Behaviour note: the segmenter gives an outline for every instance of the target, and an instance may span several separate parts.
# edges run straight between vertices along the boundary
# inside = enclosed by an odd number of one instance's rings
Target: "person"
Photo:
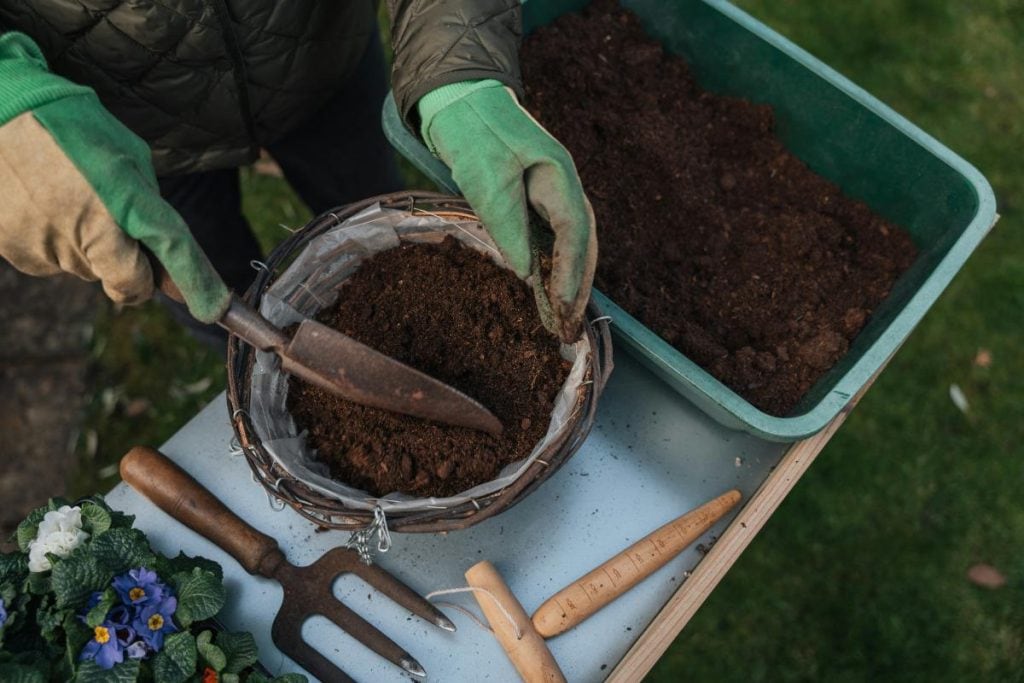
[[[401,187],[393,157],[380,128],[380,108],[386,94],[385,66],[374,0],[175,0],[84,4],[76,0],[0,0],[0,254],[19,270],[36,276],[66,272],[99,282],[114,301],[133,304],[154,296],[154,257],[179,287],[191,316],[209,333],[228,305],[231,289],[243,291],[252,279],[251,261],[260,257],[259,247],[243,214],[238,168],[267,150],[313,213]],[[548,290],[556,329],[564,336],[579,325],[589,294],[598,249],[593,215],[569,153],[518,104],[522,93],[517,54],[522,22],[519,0],[388,0],[394,56],[391,83],[403,121],[450,168],[457,183],[515,272],[525,278],[536,266],[528,215],[532,208],[553,230],[552,269]]]

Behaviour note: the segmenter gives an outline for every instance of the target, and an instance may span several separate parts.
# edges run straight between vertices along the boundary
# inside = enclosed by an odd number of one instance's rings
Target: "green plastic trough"
[[[639,15],[647,31],[670,51],[685,57],[702,86],[714,92],[738,96],[774,106],[779,137],[803,162],[884,217],[908,230],[920,251],[918,259],[896,283],[888,299],[878,307],[843,359],[818,381],[788,417],[776,417],[759,410],[671,346],[599,291],[593,296],[612,320],[616,339],[661,378],[721,424],[771,441],[792,442],[818,432],[841,412],[895,352],[954,277],[997,219],[992,187],[974,167],[875,98],[802,49],[737,8],[720,0],[624,0],[621,4]],[[459,192],[448,170],[401,123],[390,95],[383,110],[383,129],[394,147],[443,189]],[[583,8],[587,0],[540,0],[524,4],[526,28],[543,25],[563,14]]]

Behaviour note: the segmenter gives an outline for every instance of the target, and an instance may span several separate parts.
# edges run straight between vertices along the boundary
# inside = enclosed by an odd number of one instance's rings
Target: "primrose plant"
[[[98,495],[73,504],[57,499],[31,513],[16,529],[17,551],[0,555],[0,681],[102,683],[149,681],[156,683],[295,683],[306,678],[291,673],[273,679],[259,666],[255,642],[250,634],[226,632],[213,620],[227,600],[220,566],[210,560],[180,554],[172,559],[154,552],[143,532],[132,527],[133,517],[111,510]]]

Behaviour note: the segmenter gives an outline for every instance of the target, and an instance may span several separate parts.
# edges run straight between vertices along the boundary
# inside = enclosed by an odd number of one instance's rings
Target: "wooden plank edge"
[[[855,400],[819,433],[795,444],[786,453],[773,471],[682,585],[673,595],[607,678],[608,683],[631,683],[642,679],[664,653],[768,520],[842,424],[855,404]]]

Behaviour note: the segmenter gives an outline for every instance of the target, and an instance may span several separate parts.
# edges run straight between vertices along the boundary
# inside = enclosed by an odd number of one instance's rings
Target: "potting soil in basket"
[[[259,298],[259,312],[282,329],[315,316],[372,346],[457,387],[490,408],[505,425],[500,438],[350,404],[295,382],[282,370],[276,353],[255,352],[250,373],[248,410],[256,437],[278,471],[287,474],[312,492],[354,510],[408,514],[452,508],[498,493],[515,483],[540,458],[558,452],[582,417],[580,411],[593,352],[587,333],[571,344],[561,344],[541,326],[529,279],[522,283],[503,267],[502,256],[488,234],[472,216],[459,212],[443,215],[416,208],[398,209],[372,204],[315,234]]]
[[[395,491],[421,496],[448,496],[493,479],[504,466],[529,454],[547,431],[554,400],[573,365],[560,356],[558,340],[541,325],[531,289],[511,273],[450,237],[440,244],[412,244],[379,253],[367,261],[341,286],[336,303],[315,315],[319,321],[456,388],[481,402],[501,420],[505,428],[499,438],[469,429],[446,426],[345,401],[316,386],[291,378],[287,405],[299,427],[308,430],[307,443],[327,465],[335,478],[379,496]]]
[[[521,56],[527,108],[571,151],[595,211],[601,248],[596,285],[632,315],[760,409],[779,416],[788,414],[817,379],[837,362],[899,276],[913,261],[917,252],[907,233],[850,199],[788,152],[775,136],[772,108],[705,92],[698,87],[682,59],[666,52],[644,32],[636,16],[610,0],[598,0],[581,14],[569,14],[536,31],[525,42]]]

